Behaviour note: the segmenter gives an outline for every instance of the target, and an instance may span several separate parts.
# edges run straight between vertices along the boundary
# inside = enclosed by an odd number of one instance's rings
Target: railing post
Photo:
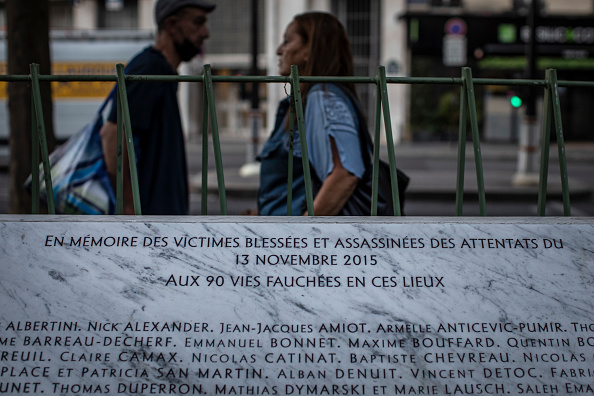
[[[37,120],[33,95],[31,95],[31,105],[32,113],[31,117],[32,123],[31,122],[32,140],[32,172],[31,176],[32,180],[32,214],[39,214],[40,210],[40,204],[39,167],[39,139],[37,131]]]
[[[208,170],[209,166],[208,157],[208,133],[209,117],[208,113],[209,107],[208,98],[205,79],[203,82],[203,112],[202,135],[202,172],[201,195],[201,215],[207,215],[208,200]]]
[[[125,138],[128,157],[130,175],[135,215],[141,215],[141,206],[139,192],[138,180],[133,137],[126,89],[124,69],[123,64],[116,64],[117,75],[118,97],[118,102],[121,107],[118,120],[117,119],[118,124],[123,124]],[[123,155],[119,157],[118,168],[123,168]]]
[[[397,177],[397,173],[391,123],[391,119],[388,96],[385,70],[385,66],[378,66],[378,75],[381,94],[381,99],[383,110],[385,131],[389,162],[391,180],[393,207],[395,216],[401,216],[399,193]],[[374,143],[377,145],[378,142]]]
[[[460,102],[459,125],[458,150],[457,169],[456,200],[456,209],[455,216],[463,216],[463,201],[464,187],[465,165],[466,134],[467,119],[468,101],[466,93],[466,80],[462,78],[462,86],[460,92]]]
[[[39,80],[39,64],[31,64],[30,66],[32,89],[33,116],[35,125],[33,125],[34,135],[37,135],[37,140],[41,150],[42,159],[44,171],[44,177],[47,196],[48,212],[50,214],[55,214],[55,208],[51,175],[51,169],[49,159],[45,130],[43,114]],[[33,179],[32,182],[38,182],[37,193],[37,198],[33,197],[33,200],[39,200],[39,176],[37,179]],[[33,163],[33,168],[39,167],[39,163]]]
[[[289,108],[289,151],[288,155],[287,196],[287,216],[292,216],[292,200],[293,178],[294,152],[294,141],[295,119],[295,108],[294,93],[291,87],[290,103]]]
[[[566,159],[563,129],[562,123],[559,92],[558,91],[558,87],[557,74],[555,69],[551,69],[549,72],[550,82],[550,93],[552,97],[552,104],[554,116],[557,141],[562,189],[564,212],[564,216],[571,216],[571,212],[568,180],[567,163]]]
[[[306,139],[304,116],[299,80],[298,69],[296,65],[292,65],[290,79],[291,77],[292,90],[294,98],[295,108],[301,148],[303,168],[305,181],[306,199],[308,215],[314,217],[313,196],[308,151]]]
[[[214,151],[217,177],[218,188],[220,201],[220,207],[222,215],[227,215],[227,204],[222,159],[218,129],[218,124],[215,105],[211,69],[210,63],[209,64],[204,65],[204,83],[206,87],[206,91],[208,102],[210,123],[212,132],[213,146]]]
[[[547,70],[545,78],[546,86],[545,84],[543,103],[543,118],[542,127],[541,150],[540,168],[539,187],[537,211],[537,216],[545,216],[546,210],[546,198],[548,183],[549,151],[550,143],[551,113],[552,106],[551,103],[552,98],[550,80],[550,70]]]
[[[474,153],[477,181],[479,200],[479,210],[481,216],[486,216],[486,206],[482,160],[479,137],[477,112],[472,77],[472,73],[470,68],[466,67],[463,70],[463,81],[465,81],[466,93],[468,102],[474,151]]]
[[[116,135],[116,215],[122,215],[123,213],[124,200],[123,197],[123,159],[123,133],[122,112],[121,95],[117,94],[116,97],[116,112],[117,116]]]
[[[379,81],[379,74],[376,83],[376,95],[374,139],[373,158],[372,188],[372,197],[371,216],[377,216],[379,174],[380,148],[381,113],[381,89]]]

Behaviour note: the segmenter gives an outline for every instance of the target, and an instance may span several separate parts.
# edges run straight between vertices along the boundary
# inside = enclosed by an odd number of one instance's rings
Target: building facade
[[[209,20],[211,36],[202,55],[180,69],[181,74],[200,74],[204,63],[210,63],[216,75],[252,74],[251,9],[255,3],[258,8],[258,74],[275,76],[278,72],[276,51],[285,28],[295,14],[312,10],[332,12],[343,22],[349,33],[354,51],[357,76],[375,76],[378,65],[384,65],[389,76],[459,76],[461,66],[471,66],[476,76],[515,78],[524,77],[523,57],[526,46],[526,22],[531,0],[213,0],[219,6]],[[125,62],[136,52],[153,41],[155,29],[153,11],[155,0],[50,0],[54,73],[87,74],[115,73],[114,63]],[[540,0],[537,45],[542,54],[538,69],[539,76],[545,66],[558,68],[560,78],[592,80],[594,51],[594,0]],[[395,141],[450,138],[453,125],[457,125],[457,88],[401,85],[389,84],[389,92],[392,127]],[[54,86],[56,133],[65,138],[85,124],[109,89],[109,84],[81,84]],[[251,140],[254,113],[251,109],[251,84],[215,83],[220,133]],[[510,89],[487,87],[478,91],[483,138],[497,140],[514,140],[513,110],[506,104]],[[593,99],[591,90],[563,90],[564,118],[570,138],[594,140],[587,126],[594,125],[593,113],[582,108]],[[197,84],[182,83],[179,89],[185,128],[190,139],[201,132],[201,87]],[[260,99],[258,136],[264,139],[272,122],[276,103],[287,94],[282,84],[266,84],[258,87]],[[357,85],[369,119],[373,119],[375,87]],[[0,138],[7,136],[6,93],[0,86],[0,120]],[[0,33],[0,72],[5,72],[6,52],[3,33]],[[0,26],[5,26],[4,1],[0,0]]]

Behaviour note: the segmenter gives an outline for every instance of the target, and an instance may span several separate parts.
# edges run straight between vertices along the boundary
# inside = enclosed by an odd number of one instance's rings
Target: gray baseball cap
[[[208,12],[215,10],[216,5],[208,1],[200,0],[158,0],[155,7],[155,20],[158,24],[162,21],[169,16],[173,14],[182,8],[187,7],[195,7],[200,8]]]

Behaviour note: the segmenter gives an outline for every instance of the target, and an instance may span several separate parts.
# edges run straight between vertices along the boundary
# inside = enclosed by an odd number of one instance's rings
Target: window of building
[[[117,29],[134,30],[138,28],[138,0],[125,0],[127,1],[117,2],[100,1],[98,9],[98,27],[105,29]]]
[[[72,28],[72,11],[71,0],[50,0],[49,5],[49,18],[50,28],[63,29]],[[1,0],[0,1],[0,30],[6,30],[6,26],[7,22],[6,17],[6,2]]]
[[[0,30],[6,31],[6,17],[5,4],[4,2],[0,2]]]
[[[71,1],[67,0],[53,0],[49,2],[49,21],[50,29],[68,29],[72,27],[73,21],[72,5]]]
[[[347,31],[352,47],[354,59],[355,73],[356,76],[374,76],[376,75],[380,57],[380,4],[379,0],[362,1],[356,0],[333,0],[332,5],[332,9],[334,13],[344,25]],[[375,110],[375,97],[376,89],[374,85],[357,85],[357,91],[368,120],[373,119],[373,115]]]
[[[208,25],[211,32],[211,36],[206,43],[206,52],[214,54],[246,54],[251,52],[251,0],[217,0],[217,10],[209,15],[209,20]],[[258,0],[258,24],[259,52],[262,53],[265,49],[265,14],[264,10],[265,4],[264,0]]]
[[[430,0],[430,5],[436,7],[461,7],[462,5],[462,0]]]

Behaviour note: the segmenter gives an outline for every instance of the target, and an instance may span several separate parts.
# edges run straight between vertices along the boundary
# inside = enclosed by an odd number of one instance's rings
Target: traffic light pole
[[[517,171],[513,177],[512,184],[521,186],[532,185],[538,185],[539,179],[539,157],[538,153],[539,141],[536,108],[536,89],[530,85],[527,89],[526,108],[520,132]],[[526,77],[529,79],[536,79],[536,30],[539,5],[539,0],[532,0],[528,17],[528,25],[530,29],[530,35],[529,40],[526,46]]]
[[[260,110],[259,83],[254,81],[252,84],[250,117],[251,135],[246,146],[246,162],[239,170],[240,176],[245,177],[255,176],[259,175],[260,166],[256,159],[259,148],[259,143],[260,131],[262,127],[262,114]],[[258,0],[251,0],[251,68],[250,73],[254,76],[258,75],[258,54],[259,50],[258,43],[258,28],[259,24],[258,19]]]

